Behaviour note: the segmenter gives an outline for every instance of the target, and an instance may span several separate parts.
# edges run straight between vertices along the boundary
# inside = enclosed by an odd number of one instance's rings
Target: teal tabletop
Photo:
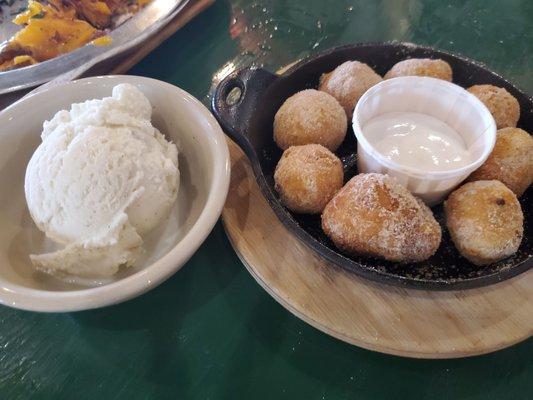
[[[148,293],[122,304],[96,310],[67,314],[38,314],[0,307],[0,399],[418,399],[530,399],[533,392],[533,339],[489,355],[455,360],[414,360],[375,353],[349,345],[323,334],[293,316],[261,289],[238,260],[220,222],[194,257],[177,273],[166,282]],[[479,60],[529,93],[533,93],[533,0],[473,0],[469,1],[419,0],[292,0],[264,1],[220,0],[159,47],[129,73],[163,80],[181,87],[208,104],[212,86],[232,68],[253,64],[263,66],[273,71],[301,57],[341,44],[360,42],[398,40],[430,45]]]

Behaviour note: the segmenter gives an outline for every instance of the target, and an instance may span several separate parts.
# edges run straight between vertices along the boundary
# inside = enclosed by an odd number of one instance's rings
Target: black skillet
[[[520,200],[525,218],[524,238],[517,255],[485,267],[477,267],[460,256],[450,239],[443,223],[442,206],[437,206],[432,210],[443,228],[443,240],[437,253],[425,262],[413,264],[399,264],[363,257],[351,256],[341,253],[324,234],[320,228],[320,216],[300,215],[291,213],[282,205],[274,189],[273,173],[281,152],[274,143],[272,130],[274,115],[286,98],[299,91],[308,88],[316,88],[321,74],[330,71],[347,60],[358,60],[368,64],[378,73],[384,75],[396,62],[409,58],[441,58],[448,62],[453,70],[453,82],[463,87],[486,83],[506,88],[520,102],[521,114],[518,126],[533,133],[533,100],[502,77],[488,70],[481,64],[463,57],[426,47],[396,42],[349,45],[332,49],[300,61],[280,76],[262,69],[248,68],[236,71],[225,78],[216,89],[212,104],[214,114],[227,134],[236,141],[250,159],[256,179],[265,197],[282,223],[305,244],[333,264],[373,281],[411,288],[433,290],[457,290],[484,286],[510,278],[531,268],[533,264],[531,229],[531,202],[533,189],[529,189]],[[337,152],[345,165],[345,181],[357,174],[355,159],[356,155],[356,140],[350,127],[346,139]]]

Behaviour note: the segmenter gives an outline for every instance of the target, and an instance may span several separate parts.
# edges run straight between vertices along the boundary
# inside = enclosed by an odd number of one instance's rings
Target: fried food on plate
[[[126,16],[134,13],[151,0],[58,0],[38,1],[30,0],[27,9],[15,17],[13,23],[23,26],[15,35],[0,47],[0,71],[22,67],[41,62],[72,51],[96,39],[95,44],[108,44],[110,40],[97,39],[105,36],[109,30],[114,28],[119,16]]]
[[[376,73],[373,69],[366,64],[358,61],[348,61],[336,67],[333,71],[324,74],[320,77],[319,90],[330,94],[335,97],[344,109],[348,118],[351,119],[355,107],[358,101],[361,97],[369,88],[382,81],[382,77]]]
[[[453,192],[448,198],[445,203],[446,223],[453,241],[459,252],[472,263],[480,266],[489,264],[511,256],[517,251],[522,240],[523,232],[523,214],[519,203],[514,193],[501,182],[494,180],[469,182]]]
[[[274,176],[276,189],[280,196],[282,203],[291,210],[298,213],[320,213],[335,194],[343,185],[343,167],[341,162],[329,149],[317,144],[309,144],[307,145],[289,147],[283,154],[276,168]]]
[[[439,59],[434,59],[424,58],[422,59],[416,58],[401,61],[397,63],[385,74],[384,79],[406,76],[414,76],[431,77],[444,80],[451,82],[452,80],[452,68],[446,61]]]
[[[514,97],[504,88],[497,87],[492,85],[485,84],[483,85],[475,85],[467,89],[471,93],[480,99],[490,111],[494,118],[498,129],[509,127],[516,127],[518,121],[520,116],[520,106],[516,98]]]
[[[320,144],[332,151],[336,150],[345,138],[347,127],[347,120],[343,110],[337,101],[329,94],[312,89],[308,89],[299,92],[288,98],[282,105],[274,117],[274,140],[281,149],[285,150],[291,146],[310,144]]]
[[[497,131],[497,135],[495,147],[485,163],[470,176],[470,181],[487,180],[499,180],[514,192],[517,196],[521,196],[533,182],[533,139],[529,133],[519,128],[504,128]]]
[[[374,173],[356,175],[341,189],[327,205],[322,215],[322,229],[338,248],[348,253],[373,256],[396,262],[416,262],[425,260],[434,254],[440,245],[441,237],[441,228],[430,210],[421,200],[416,198],[392,176]]]

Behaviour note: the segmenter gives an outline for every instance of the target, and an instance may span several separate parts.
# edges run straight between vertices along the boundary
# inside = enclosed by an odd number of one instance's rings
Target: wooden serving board
[[[416,358],[452,358],[478,355],[501,349],[531,337],[533,333],[533,271],[529,271],[507,281],[483,288],[462,291],[436,292],[403,289],[371,282],[331,265],[315,253],[286,230],[263,197],[253,175],[249,162],[237,145],[230,141],[232,175],[228,198],[223,213],[224,225],[233,247],[248,270],[260,285],[283,306],[295,315],[316,328],[343,341],[374,351]]]

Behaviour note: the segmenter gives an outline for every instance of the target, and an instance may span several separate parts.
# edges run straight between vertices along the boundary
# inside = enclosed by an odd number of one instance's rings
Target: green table
[[[0,308],[0,399],[179,399],[262,399],[524,399],[533,397],[533,340],[493,354],[469,359],[435,361],[411,360],[374,353],[345,344],[318,331],[295,318],[266,294],[246,271],[232,249],[219,223],[204,245],[183,269],[161,286],[138,298],[116,306],[81,313],[46,315]],[[296,58],[340,44],[367,41],[402,40],[431,45],[464,54],[483,62],[533,94],[533,0],[487,1],[397,0],[326,1],[322,0],[262,1],[255,2],[234,0],[218,2],[161,46],[130,73],[164,80],[180,86],[207,103],[213,76],[225,66],[255,63],[274,70]]]

